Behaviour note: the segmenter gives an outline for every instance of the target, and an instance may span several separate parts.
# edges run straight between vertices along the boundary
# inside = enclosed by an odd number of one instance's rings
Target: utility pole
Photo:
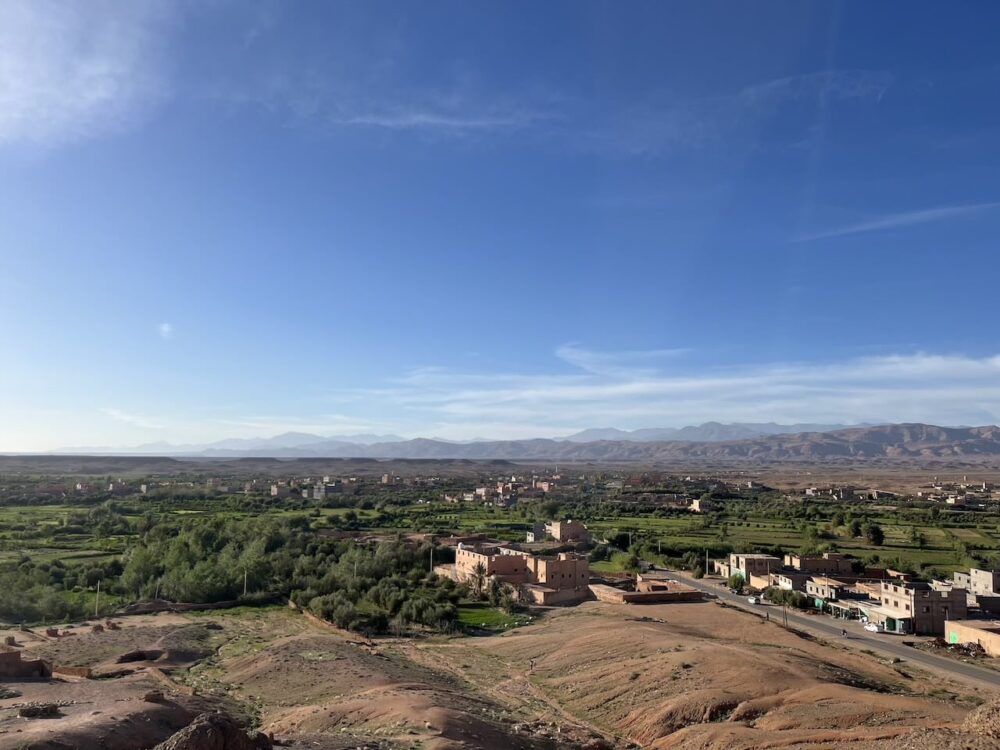
[[[158,579],[156,584],[154,596],[154,600],[160,598],[158,597],[160,586],[162,581],[162,577]]]
[[[245,567],[244,571],[243,594],[244,598],[247,594],[248,576],[247,570]]]
[[[97,618],[99,610],[100,590],[100,585],[101,581],[99,580],[97,583],[95,605],[95,618]]]
[[[434,565],[433,562],[433,554],[434,550],[433,546],[431,546],[430,551],[430,555],[429,572],[433,572]]]

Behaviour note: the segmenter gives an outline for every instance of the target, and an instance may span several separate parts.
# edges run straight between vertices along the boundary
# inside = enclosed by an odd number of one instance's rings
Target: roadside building
[[[748,583],[751,576],[767,576],[772,572],[778,572],[782,567],[782,562],[780,558],[771,555],[761,554],[740,554],[734,553],[729,555],[729,575],[739,572]]]
[[[1000,570],[988,570],[971,568],[968,573],[960,572],[954,573],[953,579],[955,587],[964,588],[972,595],[993,596],[1000,596]]]
[[[805,590],[809,575],[807,574],[785,570],[779,573],[772,573],[770,576],[770,585],[771,585],[783,590],[797,591],[801,592]]]
[[[968,605],[978,607],[983,613],[1000,614],[1000,570],[988,570],[971,568],[968,573],[962,572],[956,572],[953,576],[953,586],[966,589],[968,593]]]
[[[966,590],[958,588],[943,591],[934,589],[928,583],[909,581],[881,581],[878,603],[859,602],[859,608],[862,616],[872,622],[883,626],[886,631],[900,634],[944,635],[946,621],[950,619],[964,619],[967,613]]]
[[[814,576],[807,581],[805,587],[805,593],[812,598],[817,609],[822,609],[830,602],[842,600],[849,589],[848,583],[824,576]]]

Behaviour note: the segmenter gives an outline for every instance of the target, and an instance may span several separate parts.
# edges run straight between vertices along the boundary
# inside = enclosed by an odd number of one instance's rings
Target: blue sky
[[[7,0],[0,8],[0,450],[198,441],[300,430],[330,434],[367,431],[454,438],[555,436],[590,426],[670,426],[706,421],[926,421],[947,424],[995,423],[1000,413],[1000,348],[996,339],[1000,186],[1000,54],[994,41],[1000,9],[995,3],[871,2],[466,3],[97,2],[81,4]]]

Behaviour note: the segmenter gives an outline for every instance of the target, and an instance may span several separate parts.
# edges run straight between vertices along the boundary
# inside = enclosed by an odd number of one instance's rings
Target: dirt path
[[[531,680],[531,670],[515,669],[511,664],[479,651],[463,642],[430,645],[416,644],[404,650],[411,659],[431,668],[446,670],[463,681],[472,682],[479,694],[513,710],[524,710],[535,722],[552,723],[552,717],[559,717],[567,724],[588,733],[623,742],[633,742],[630,738],[615,733],[593,724],[570,712],[548,695]],[[497,672],[501,672],[508,677],[499,681],[495,679],[474,680],[470,672],[452,661],[453,652],[461,652],[465,656],[473,656],[480,661],[484,658],[496,661]]]

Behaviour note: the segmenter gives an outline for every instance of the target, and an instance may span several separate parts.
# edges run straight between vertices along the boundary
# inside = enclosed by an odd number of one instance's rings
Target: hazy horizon
[[[995,424],[1000,420],[1000,348],[994,332],[1000,195],[995,134],[999,7],[782,1],[753,6],[719,2],[620,5],[600,2],[395,4],[391,3],[68,3],[13,0],[0,4],[0,304],[0,451],[43,451],[69,447],[201,443],[295,432],[504,439],[561,436],[590,428],[665,428],[710,422]]]

